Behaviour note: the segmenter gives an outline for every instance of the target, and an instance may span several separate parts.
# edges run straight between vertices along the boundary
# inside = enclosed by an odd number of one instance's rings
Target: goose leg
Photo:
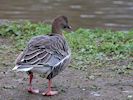
[[[29,85],[28,92],[31,93],[39,93],[39,90],[35,89],[32,88],[32,84],[33,74],[31,71],[29,74]]]
[[[52,96],[58,94],[58,91],[52,91],[51,88],[52,81],[50,79],[48,82],[48,90],[46,92],[42,93],[42,95],[47,96]]]

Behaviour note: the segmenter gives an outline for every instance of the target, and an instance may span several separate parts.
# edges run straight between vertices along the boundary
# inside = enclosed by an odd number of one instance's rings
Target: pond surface
[[[70,22],[74,28],[82,27],[85,28],[94,28],[98,27],[107,28],[111,28],[117,30],[122,30],[126,31],[131,28],[133,27],[133,0],[0,0],[0,20],[6,19],[10,20],[23,19],[27,19],[35,22],[39,22],[43,21],[47,23],[50,23],[53,18],[58,15],[66,15],[69,17],[70,21]]]

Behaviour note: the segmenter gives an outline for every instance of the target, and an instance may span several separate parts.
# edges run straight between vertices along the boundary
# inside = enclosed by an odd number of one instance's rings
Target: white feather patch
[[[59,65],[60,64],[64,62],[64,60],[68,59],[70,56],[70,54],[68,55],[59,62],[58,63],[54,65],[54,67]]]
[[[32,67],[28,68],[17,69],[17,71],[22,71],[26,72],[31,70],[32,69],[34,68]]]
[[[20,65],[16,65],[12,70],[17,70],[19,66]]]
[[[22,68],[19,69],[20,65],[17,65],[11,70],[15,71],[13,70],[20,71],[28,71],[32,69],[34,68],[32,67],[28,68],[24,68],[20,69]]]

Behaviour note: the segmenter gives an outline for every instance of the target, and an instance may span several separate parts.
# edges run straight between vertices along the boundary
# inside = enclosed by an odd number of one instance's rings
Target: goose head
[[[68,18],[65,16],[60,16],[56,18],[55,18],[52,24],[52,34],[58,34],[63,35],[62,30],[65,29],[71,29],[71,25],[70,27],[68,23]]]

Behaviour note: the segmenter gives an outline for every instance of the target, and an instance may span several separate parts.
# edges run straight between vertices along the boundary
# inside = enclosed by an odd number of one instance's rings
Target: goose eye
[[[64,28],[71,29],[71,26],[67,25],[64,25],[63,29]]]
[[[67,28],[67,25],[64,25],[63,28]]]

